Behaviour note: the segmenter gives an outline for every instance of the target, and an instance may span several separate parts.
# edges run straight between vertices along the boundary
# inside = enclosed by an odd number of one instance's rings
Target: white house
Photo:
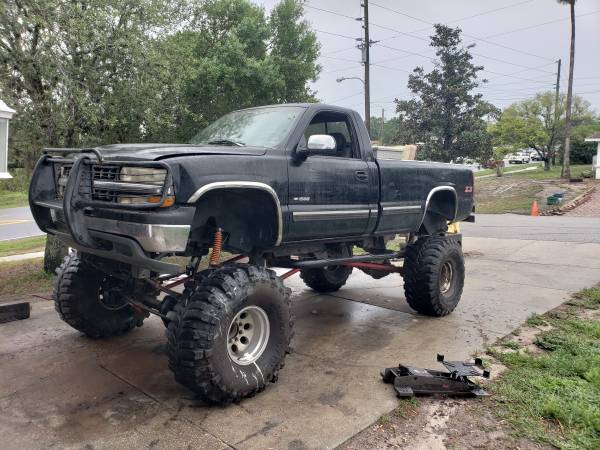
[[[594,170],[595,168],[595,177],[596,179],[600,179],[600,132],[598,132],[589,137],[584,140],[587,142],[596,142],[597,144],[597,153],[595,157],[594,156],[593,166]]]
[[[8,144],[9,122],[16,111],[9,107],[0,99],[0,179],[8,179],[12,178],[8,171],[7,164],[8,166]]]

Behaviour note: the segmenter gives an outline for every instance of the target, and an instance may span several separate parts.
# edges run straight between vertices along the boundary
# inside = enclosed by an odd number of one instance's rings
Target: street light
[[[363,79],[359,77],[341,77],[336,79],[337,82],[340,83],[343,81],[348,80],[356,80],[360,81],[363,85],[363,89],[365,93],[365,124],[369,133],[370,133],[370,105],[367,99],[367,97],[366,93],[367,87],[364,79]]]
[[[336,79],[337,82],[340,83],[345,80],[359,80],[363,84],[363,88],[365,87],[365,83],[363,79],[358,77],[341,77]]]

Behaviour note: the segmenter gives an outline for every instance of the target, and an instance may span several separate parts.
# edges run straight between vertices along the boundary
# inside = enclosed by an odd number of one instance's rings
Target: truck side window
[[[327,134],[332,136],[336,141],[336,156],[347,158],[360,158],[360,153],[357,148],[348,117],[344,114],[327,112],[317,113],[305,130],[305,138],[307,141],[309,137],[316,134]]]

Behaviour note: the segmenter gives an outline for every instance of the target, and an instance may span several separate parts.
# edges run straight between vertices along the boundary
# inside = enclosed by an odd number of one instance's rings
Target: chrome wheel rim
[[[447,293],[450,289],[452,285],[453,277],[453,267],[451,261],[446,261],[442,267],[440,275],[440,292],[443,294]]]
[[[270,326],[268,317],[266,313],[262,308],[253,305],[240,310],[230,324],[228,329],[227,342],[227,348],[230,359],[240,365],[248,365],[257,361],[265,350],[270,336]]]

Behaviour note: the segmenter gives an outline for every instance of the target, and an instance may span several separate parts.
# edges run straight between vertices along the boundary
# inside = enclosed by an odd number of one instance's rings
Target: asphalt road
[[[600,218],[596,217],[546,216],[535,217],[511,214],[477,214],[475,223],[461,223],[461,232],[467,237],[548,241],[600,243]]]
[[[37,226],[31,214],[29,207],[24,207],[12,208],[4,209],[0,209],[0,241],[22,238],[40,235],[44,234]]]

